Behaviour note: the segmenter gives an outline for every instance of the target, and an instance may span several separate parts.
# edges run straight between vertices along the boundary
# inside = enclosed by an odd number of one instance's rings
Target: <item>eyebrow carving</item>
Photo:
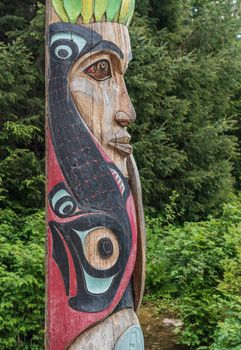
[[[122,51],[118,46],[113,43],[109,41],[102,40],[102,41],[95,46],[90,52],[94,52],[104,50],[110,50],[118,54],[118,55],[122,60],[124,57],[124,55]]]

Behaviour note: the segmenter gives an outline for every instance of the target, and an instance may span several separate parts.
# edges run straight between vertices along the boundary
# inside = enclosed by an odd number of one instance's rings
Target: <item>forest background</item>
[[[146,294],[145,300],[154,303],[159,310],[172,310],[183,320],[184,328],[175,330],[179,333],[179,341],[192,349],[227,350],[241,350],[241,344],[241,188],[241,166],[240,162],[241,132],[241,37],[240,0],[178,0],[137,0],[137,10],[130,31],[134,57],[126,76],[127,87],[136,109],[138,118],[131,128],[135,155],[141,175],[148,233],[148,251]],[[45,10],[44,3],[31,0],[0,0],[0,288],[0,346],[2,350],[20,349],[43,350],[44,321],[44,181],[44,22]]]

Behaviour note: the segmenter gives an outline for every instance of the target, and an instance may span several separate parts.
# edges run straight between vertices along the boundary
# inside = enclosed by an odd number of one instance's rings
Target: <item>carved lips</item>
[[[113,138],[109,141],[109,145],[114,148],[124,156],[126,157],[132,153],[133,148],[129,143],[131,139],[131,137],[129,134],[126,130],[127,129],[122,129],[117,133],[115,134],[115,138]]]

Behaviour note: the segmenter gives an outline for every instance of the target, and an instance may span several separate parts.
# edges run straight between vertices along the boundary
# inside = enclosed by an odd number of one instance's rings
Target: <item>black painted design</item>
[[[91,51],[99,51],[110,50],[118,54],[118,56],[122,59],[124,58],[124,54],[123,54],[122,50],[113,43],[106,41],[102,40],[104,41],[102,41],[94,47]]]
[[[134,296],[133,285],[133,281],[131,280],[122,298],[117,306],[114,311],[115,312],[121,311],[122,310],[128,308],[134,309]]]
[[[112,256],[114,252],[114,249],[112,241],[108,238],[103,238],[99,240],[98,245],[98,251],[101,257],[105,259],[106,259]]]
[[[59,217],[59,221],[50,221],[49,225],[53,239],[53,256],[62,274],[67,296],[69,293],[70,278],[68,260],[63,241],[65,241],[72,256],[77,278],[77,294],[69,299],[69,306],[78,311],[95,312],[103,310],[110,305],[120,284],[131,251],[132,237],[131,227],[126,209],[126,201],[130,193],[128,182],[114,164],[105,161],[93,140],[89,131],[78,112],[70,93],[68,85],[68,74],[72,66],[78,58],[88,52],[103,49],[103,48],[117,51],[119,55],[124,56],[114,44],[102,40],[101,36],[88,28],[67,23],[56,23],[49,26],[49,48],[50,56],[49,93],[49,123],[52,141],[58,162],[67,183],[60,183],[51,190],[48,197],[50,205],[54,213]],[[102,227],[112,230],[117,239],[119,246],[119,256],[115,265],[105,270],[98,270],[91,266],[85,256],[84,247],[84,236],[87,232]],[[113,278],[111,285],[106,292],[98,294],[90,291],[87,287],[86,273],[91,278]],[[98,244],[100,254],[105,255],[107,259],[114,250],[109,243],[100,240]],[[121,179],[123,184],[121,192],[113,176],[113,170]]]
[[[56,230],[52,230],[50,226],[52,236],[54,249],[53,250],[53,257],[57,264],[62,274],[63,279],[66,293],[67,297],[69,295],[70,279],[69,272],[69,268],[68,257],[63,243],[60,236]]]

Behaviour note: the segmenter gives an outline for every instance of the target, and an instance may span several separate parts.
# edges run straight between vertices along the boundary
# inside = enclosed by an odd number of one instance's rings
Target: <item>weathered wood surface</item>
[[[46,53],[46,62],[47,118],[47,134],[48,215],[49,229],[48,233],[47,296],[46,325],[47,329],[46,346],[47,350],[116,349],[124,349],[117,344],[123,343],[121,337],[133,325],[139,325],[138,320],[132,308],[138,309],[142,298],[144,288],[145,250],[145,231],[139,176],[132,155],[129,159],[127,168],[127,157],[131,155],[130,136],[126,129],[136,118],[135,112],[127,92],[124,80],[124,75],[131,57],[131,50],[128,29],[119,23],[99,22],[83,26],[83,19],[79,18],[76,25],[66,23],[58,24],[61,20],[53,9],[52,2],[48,0],[47,5],[46,37],[49,37]],[[67,55],[74,43],[81,52],[86,42],[93,48],[69,63],[62,65],[60,61],[66,57],[62,56],[52,59],[54,55]],[[127,334],[130,339],[130,349],[143,349],[142,337],[137,328]],[[65,6],[58,11],[63,19],[67,11],[69,17],[74,24],[78,9],[69,7],[71,2],[66,0]],[[117,234],[109,219],[102,219],[110,214],[119,219],[125,234]],[[100,165],[101,158],[105,163],[101,168],[109,169],[112,180],[102,185]],[[110,1],[105,16],[113,16],[117,2]],[[90,21],[90,10],[86,1],[82,11],[86,22]],[[106,4],[100,3],[95,7],[96,17],[101,16]],[[127,13],[133,8],[121,6],[122,21],[127,21]],[[92,163],[94,158],[97,166],[86,175],[86,166]],[[133,272],[134,301],[129,283]],[[87,191],[82,185],[84,181],[89,188],[88,197],[81,195]],[[96,203],[89,195],[96,187]],[[89,218],[84,226],[83,221],[85,211],[89,212]],[[75,232],[75,247],[71,239],[71,230]],[[80,138],[88,139],[88,146],[84,146]],[[93,218],[96,210],[100,213],[95,222]],[[120,301],[119,312],[112,314]],[[106,200],[113,190],[116,196]],[[103,192],[102,197],[97,189],[101,187]],[[60,1],[53,1],[55,6],[59,6]],[[81,243],[77,242],[76,231],[79,236]],[[89,273],[83,270],[83,266],[88,267]],[[131,239],[127,229],[130,224]],[[69,216],[62,211],[69,210]],[[78,129],[82,136],[75,134]],[[125,289],[128,293],[122,298]],[[79,271],[84,258],[85,263]],[[132,195],[129,188],[128,178],[130,183]],[[81,130],[78,118],[81,118]],[[92,148],[95,156],[89,152]],[[122,261],[124,270],[120,269]],[[114,275],[109,274],[112,268]]]
[[[108,50],[104,50],[100,53],[95,53],[87,54],[73,65],[69,77],[70,89],[80,114],[85,116],[85,121],[95,136],[101,143],[107,154],[118,167],[121,171],[123,175],[128,176],[126,165],[126,156],[133,150],[129,145],[130,136],[126,130],[126,127],[135,120],[136,116],[134,109],[125,86],[123,75],[127,69],[129,61],[131,58],[131,49],[129,35],[127,28],[117,23],[106,23],[92,23],[88,27],[101,35],[105,40],[113,43],[120,48],[124,55],[123,59],[119,60],[115,51],[109,54]],[[114,82],[105,81],[105,82],[93,84],[90,78],[86,78],[84,70],[96,61],[103,60],[110,60],[113,77]],[[118,152],[122,146],[123,148],[122,152]],[[125,139],[129,142],[125,144]],[[117,143],[119,138],[120,144]],[[124,140],[123,144],[120,143]]]
[[[116,343],[121,335],[125,332],[128,327],[135,325],[139,325],[138,319],[135,313],[130,309],[125,309],[114,314],[109,317],[101,323],[88,330],[82,335],[70,346],[68,350],[113,350]]]
[[[135,310],[138,310],[141,304],[145,288],[145,278],[146,256],[146,234],[144,214],[141,185],[139,174],[134,157],[132,155],[127,158],[127,167],[129,176],[129,180],[131,189],[135,204],[137,221],[138,232],[137,245],[137,255],[136,262],[133,274],[134,292],[135,290],[134,297]]]

